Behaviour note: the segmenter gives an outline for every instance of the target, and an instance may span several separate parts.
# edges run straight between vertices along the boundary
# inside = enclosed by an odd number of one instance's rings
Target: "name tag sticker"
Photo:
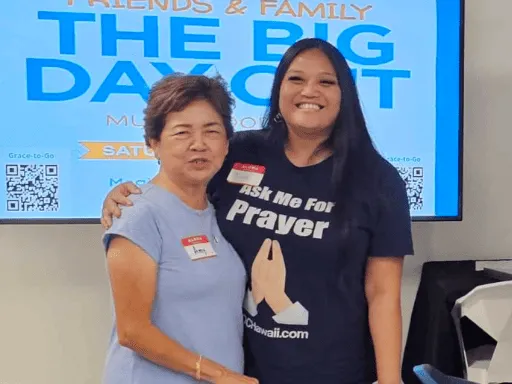
[[[265,167],[260,165],[247,164],[241,163],[235,163],[228,176],[227,181],[233,184],[238,184],[255,186],[259,186],[264,176],[265,171]]]
[[[184,238],[181,241],[182,244],[189,257],[194,261],[207,258],[215,257],[216,254],[211,244],[208,239],[204,234],[199,236],[195,236]]]

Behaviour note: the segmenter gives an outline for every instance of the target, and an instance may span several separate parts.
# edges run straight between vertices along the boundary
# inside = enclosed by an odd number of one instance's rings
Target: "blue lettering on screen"
[[[185,27],[189,26],[214,27],[220,27],[220,19],[193,18],[175,17],[171,19],[171,57],[183,59],[212,60],[218,60],[222,57],[219,51],[194,51],[185,49],[185,44],[190,42],[199,43],[215,43],[216,39],[216,36],[212,34],[199,34],[185,33]]]
[[[26,62],[27,70],[27,98],[32,101],[66,101],[82,97],[89,91],[94,91],[91,102],[105,102],[113,95],[133,95],[147,100],[150,84],[160,77],[175,72],[166,61],[150,61],[155,71],[152,73],[142,73],[132,61],[117,61],[95,91],[91,89],[92,79],[86,68],[73,61],[52,59],[28,58]],[[337,38],[335,44],[349,62],[362,68],[353,68],[352,72],[356,81],[360,78],[374,78],[378,80],[380,108],[393,108],[393,97],[394,83],[396,79],[407,79],[411,77],[410,70],[381,68],[365,68],[365,66],[377,66],[394,61],[394,42],[371,41],[367,43],[367,49],[378,53],[370,57],[361,55],[352,48],[353,40],[363,34],[384,38],[389,34],[390,30],[382,26],[370,24],[362,24],[349,27],[342,31]],[[170,55],[172,59],[189,59],[205,61],[195,64],[188,72],[192,74],[204,74],[215,65],[215,61],[221,59],[221,52],[215,49],[216,36],[214,31],[221,27],[220,19],[179,17],[170,17]],[[157,16],[143,16],[143,28],[137,31],[118,30],[116,14],[105,14],[100,17],[101,33],[101,56],[110,57],[118,55],[119,41],[124,40],[141,44],[145,58],[159,58],[159,43],[158,20]],[[254,28],[254,42],[253,57],[255,62],[278,62],[281,58],[281,54],[268,52],[274,46],[289,46],[302,37],[304,32],[301,26],[292,22],[255,20],[253,24]],[[61,54],[70,55],[76,54],[76,35],[79,23],[96,22],[96,14],[42,11],[38,13],[39,20],[56,21],[59,26],[59,50]],[[255,96],[246,85],[252,76],[263,74],[273,75],[276,69],[275,65],[262,64],[240,68],[232,77],[230,82],[233,94],[241,101],[254,106],[267,106],[268,99]],[[67,72],[73,77],[74,82],[71,88],[51,92],[45,91],[44,74],[47,69],[55,69]],[[314,23],[315,37],[326,39],[328,34],[328,25],[324,23]],[[209,50],[195,50],[187,49],[187,43],[205,43],[213,47]],[[199,33],[185,32],[188,26],[211,30],[211,33]],[[285,37],[270,37],[268,32],[273,30],[286,31]],[[120,84],[121,78],[128,79],[130,84]]]
[[[49,20],[58,21],[59,29],[59,53],[62,55],[72,55],[76,54],[76,22],[94,22],[96,19],[95,14],[91,13],[60,12],[45,11],[41,11],[37,13],[40,20]]]
[[[344,55],[348,61],[361,65],[380,65],[392,62],[394,58],[394,44],[387,42],[368,42],[368,49],[379,52],[379,55],[374,57],[365,57],[360,55],[351,48],[352,41],[358,36],[362,34],[373,34],[384,38],[390,31],[389,29],[381,26],[362,24],[345,29],[339,36],[337,40],[337,47]]]
[[[155,16],[143,16],[143,31],[119,31],[117,28],[117,18],[115,14],[106,14],[101,16],[101,40],[102,56],[118,56],[118,40],[140,41],[143,43],[144,57],[150,57],[155,58],[159,56],[158,41],[159,36],[158,31],[158,18]]]
[[[282,55],[267,52],[270,45],[277,45],[290,46],[303,36],[303,30],[299,25],[290,22],[272,21],[254,21],[254,61],[279,61]],[[394,58],[393,43],[377,42],[369,42],[367,47],[371,50],[379,51],[379,56],[373,57],[365,57],[360,55],[352,49],[352,41],[361,34],[373,34],[384,38],[390,31],[389,29],[381,26],[368,24],[363,24],[350,27],[341,32],[336,42],[337,47],[343,54],[348,61],[360,65],[380,65],[391,62]],[[315,23],[315,37],[327,40],[328,30],[328,25],[324,23]],[[284,30],[289,34],[285,37],[269,37],[267,32],[271,30]]]
[[[91,83],[91,79],[89,73],[81,66],[75,63],[66,60],[56,59],[50,59],[26,58],[27,99],[30,101],[60,101],[71,100],[79,97],[85,93],[89,88]],[[59,92],[49,92],[43,90],[43,79],[44,69],[52,69],[52,68],[66,71],[73,75],[74,81],[74,85],[69,89]]]

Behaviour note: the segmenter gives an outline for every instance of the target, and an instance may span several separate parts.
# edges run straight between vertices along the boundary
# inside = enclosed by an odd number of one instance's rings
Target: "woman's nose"
[[[317,95],[318,93],[318,89],[315,83],[313,82],[308,82],[306,83],[305,83],[301,93],[305,96],[308,97],[313,97]]]
[[[193,150],[198,151],[204,151],[207,147],[205,140],[204,134],[201,132],[199,132],[192,136],[192,143],[190,148]]]

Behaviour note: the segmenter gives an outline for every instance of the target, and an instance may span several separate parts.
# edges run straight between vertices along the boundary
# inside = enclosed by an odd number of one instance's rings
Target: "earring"
[[[283,118],[282,120],[282,116],[280,112],[278,112],[273,119],[275,123],[279,123],[282,122]]]

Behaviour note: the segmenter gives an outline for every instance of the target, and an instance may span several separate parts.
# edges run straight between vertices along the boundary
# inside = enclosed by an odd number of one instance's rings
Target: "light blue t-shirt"
[[[104,242],[106,250],[113,235],[123,236],[142,248],[158,265],[157,287],[152,312],[152,322],[159,330],[188,349],[240,373],[243,373],[243,325],[242,310],[246,281],[246,273],[242,262],[234,249],[223,237],[218,227],[213,206],[200,211],[188,207],[175,195],[151,183],[141,186],[141,195],[130,195],[133,206],[123,207],[120,219],[114,219],[112,227],[105,233]],[[114,328],[111,335],[103,384],[177,384],[198,383],[192,377],[175,372],[151,362],[130,349],[119,345],[114,318]],[[192,261],[181,240],[205,234],[217,256]]]

